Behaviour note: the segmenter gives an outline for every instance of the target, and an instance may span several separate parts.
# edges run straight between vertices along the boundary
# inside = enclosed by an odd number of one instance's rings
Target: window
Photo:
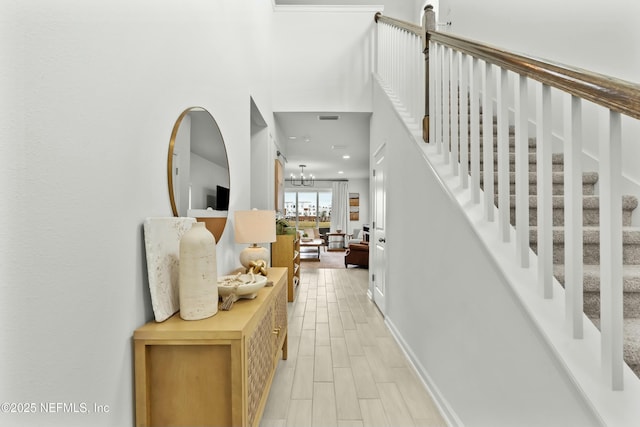
[[[331,190],[319,190],[315,191],[302,190],[298,191],[285,191],[285,218],[296,225],[297,228],[312,228],[317,227],[321,229],[330,229],[330,223],[332,194]]]

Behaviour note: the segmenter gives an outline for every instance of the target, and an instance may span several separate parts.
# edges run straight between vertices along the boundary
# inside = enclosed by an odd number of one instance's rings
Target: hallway
[[[288,360],[279,363],[261,423],[261,427],[280,426],[420,426],[433,427],[446,425],[437,408],[388,330],[379,311],[366,295],[368,274],[367,269],[319,269],[304,270],[296,300],[289,304],[289,339]]]

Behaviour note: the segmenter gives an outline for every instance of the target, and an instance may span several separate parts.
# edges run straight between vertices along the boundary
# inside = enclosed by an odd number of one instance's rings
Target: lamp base
[[[268,259],[269,253],[267,249],[260,246],[255,245],[246,248],[240,252],[240,261],[243,266],[247,269],[249,269],[251,263],[259,260],[263,260],[268,263]]]

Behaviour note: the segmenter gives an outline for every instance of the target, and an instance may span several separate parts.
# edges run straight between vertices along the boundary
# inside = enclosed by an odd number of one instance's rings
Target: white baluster
[[[407,91],[405,90],[407,86],[406,77],[404,72],[407,62],[407,32],[403,30],[399,30],[398,47],[398,95],[403,106],[408,110],[407,105]],[[401,63],[403,66],[399,67]]]
[[[503,242],[508,242],[510,239],[510,188],[509,171],[510,167],[509,152],[509,127],[508,104],[509,95],[508,78],[508,71],[505,69],[501,69],[498,77],[499,81],[497,88],[498,118],[497,116],[498,134],[498,172],[499,226],[501,237]]]
[[[436,46],[434,42],[429,41],[429,53],[428,57],[429,65],[429,72],[430,74],[428,83],[429,87],[429,143],[432,144],[436,143],[437,130],[439,127],[438,118],[436,108],[436,83],[437,79],[436,64]]]
[[[451,49],[447,47],[444,48],[443,63],[443,74],[442,78],[443,82],[443,96],[442,100],[443,106],[443,149],[444,163],[448,164],[450,160],[450,124],[451,120],[450,111],[450,80],[451,58]]]
[[[409,113],[409,117],[413,118],[411,107],[411,92],[409,89],[410,86],[415,84],[416,80],[409,80],[410,77],[412,77],[411,72],[411,58],[412,56],[410,51],[411,45],[411,36],[408,31],[404,31],[402,51],[404,57],[402,60],[402,64],[406,64],[406,68],[402,74],[402,90],[404,101],[404,103],[407,107],[407,112]]]
[[[552,126],[551,119],[551,89],[548,85],[542,84],[537,99],[537,189],[538,193],[537,200],[537,220],[538,234],[537,243],[538,265],[538,276],[539,286],[543,296],[547,299],[553,297],[553,237],[552,214],[552,176],[551,172],[552,150],[551,130]]]
[[[623,254],[621,189],[621,117],[619,113],[609,111],[608,118],[602,125],[599,145],[600,157],[599,172],[600,208],[600,268],[601,274],[600,287],[600,294],[602,346],[602,358],[605,375],[610,378],[612,390],[623,390],[623,297],[622,274]]]
[[[388,64],[387,47],[387,28],[386,24],[382,24],[379,28],[380,28],[379,35],[379,45],[378,66],[379,74],[381,78],[386,86],[387,79],[386,72]]]
[[[395,55],[394,66],[394,79],[393,77],[394,85],[394,93],[397,100],[400,100],[401,95],[400,90],[400,78],[401,70],[400,65],[402,60],[401,53],[401,32],[399,29],[395,29],[394,48]]]
[[[399,61],[398,54],[398,33],[397,29],[392,29],[392,44],[391,51],[392,57],[391,80],[391,86],[393,94],[397,98],[398,94],[397,87],[397,65]]]
[[[472,202],[476,204],[480,202],[480,136],[479,125],[480,119],[479,114],[481,77],[482,77],[480,60],[474,57],[472,61],[472,69],[470,79],[470,92],[471,96],[470,103],[471,119],[470,117],[471,137],[471,196]]]
[[[461,54],[459,104],[460,108],[460,171],[462,188],[466,189],[469,185],[469,116],[468,112],[469,94],[469,56],[463,53]]]
[[[422,124],[423,118],[427,112],[426,107],[427,98],[426,100],[426,88],[428,83],[426,79],[426,62],[425,57],[423,53],[419,54],[418,67],[418,80],[420,83],[418,93],[418,98],[417,113],[418,123]],[[422,52],[422,41],[420,38],[419,42],[420,50],[418,51]]]
[[[411,116],[415,123],[419,125],[418,116],[418,112],[416,108],[417,104],[417,90],[419,86],[420,78],[418,74],[418,65],[417,61],[420,51],[416,43],[415,35],[410,34],[409,45],[408,43],[409,55],[408,59],[410,70],[410,77],[408,80],[408,85],[407,90],[409,97],[409,108],[411,112]]]
[[[407,90],[408,100],[408,108],[411,114],[411,118],[415,121],[417,116],[415,106],[416,90],[419,83],[416,66],[416,57],[419,51],[420,50],[413,50],[416,48],[415,43],[415,39],[413,34],[409,34],[407,47],[408,55],[407,59],[408,67]]]
[[[516,244],[517,256],[521,267],[525,268],[529,267],[530,240],[529,231],[529,156],[528,117],[528,79],[524,76],[519,76],[515,102],[515,154],[516,160],[515,183],[516,205]]]
[[[387,84],[387,70],[388,64],[387,33],[387,27],[385,23],[380,28],[380,44],[381,48],[380,50],[380,54],[378,58],[379,62],[379,72],[382,79],[385,85]]]
[[[582,147],[582,111],[580,98],[566,94],[565,98],[564,131],[564,210],[565,246],[565,301],[567,325],[572,337],[578,339],[583,339],[583,201],[582,167],[581,163]]]
[[[416,109],[415,107],[417,123],[421,125],[425,110],[425,86],[426,82],[425,73],[425,58],[422,49],[422,39],[416,36],[416,43],[417,51],[421,53],[416,57],[416,75],[416,81],[419,82],[417,91],[416,92]]]
[[[435,141],[437,145],[437,153],[441,155],[442,151],[443,120],[442,113],[442,76],[443,48],[440,44],[435,44],[434,55],[434,59],[435,65],[434,69],[435,91],[436,94],[435,99],[436,126]]]
[[[409,55],[408,60],[410,73],[408,81],[408,86],[407,90],[409,97],[409,108],[411,112],[411,116],[416,124],[420,123],[418,119],[417,100],[418,94],[418,90],[420,83],[420,77],[418,73],[418,60],[420,56],[419,54],[420,50],[417,44],[415,35],[410,34],[409,45],[408,43]]]
[[[451,138],[451,171],[454,176],[458,176],[459,168],[459,158],[458,154],[459,150],[459,141],[458,137],[459,119],[458,111],[459,101],[459,94],[458,90],[459,78],[459,52],[451,50],[451,69],[450,92],[450,98],[451,112],[450,116]]]
[[[493,65],[487,62],[485,64],[485,75],[483,81],[483,110],[482,114],[483,130],[483,181],[485,217],[487,221],[494,222],[494,172],[493,149],[493,98],[494,90]]]

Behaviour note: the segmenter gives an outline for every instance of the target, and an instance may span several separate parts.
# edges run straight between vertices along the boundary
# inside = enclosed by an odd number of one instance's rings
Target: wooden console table
[[[221,311],[209,318],[196,321],[184,321],[176,314],[162,323],[150,322],[134,331],[136,418],[136,426],[258,426],[262,415],[279,358],[287,359],[287,268],[270,268],[268,278],[275,286],[262,288],[254,300],[238,300],[229,311]]]

